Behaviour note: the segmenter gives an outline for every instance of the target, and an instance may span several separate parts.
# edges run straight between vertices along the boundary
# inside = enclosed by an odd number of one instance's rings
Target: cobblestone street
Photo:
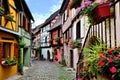
[[[61,66],[60,64],[47,61],[33,61],[33,63],[32,67],[31,67],[25,71],[24,75],[18,80],[74,80],[75,78],[75,72],[74,71],[70,71],[72,70]]]

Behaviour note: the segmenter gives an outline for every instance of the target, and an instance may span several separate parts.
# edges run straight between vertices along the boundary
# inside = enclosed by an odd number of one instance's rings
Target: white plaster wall
[[[42,53],[44,58],[47,59],[47,50],[51,51],[50,52],[50,58],[52,58],[52,48],[42,48]]]
[[[73,55],[74,53],[73,59],[74,57],[74,63],[73,66],[74,64],[74,69],[77,70],[77,64],[79,56],[78,53],[78,49],[76,48],[72,51],[74,52]]]

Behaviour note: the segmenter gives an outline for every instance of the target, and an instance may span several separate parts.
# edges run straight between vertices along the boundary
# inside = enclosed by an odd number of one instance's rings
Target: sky
[[[33,28],[39,25],[45,21],[50,15],[59,9],[60,9],[61,5],[63,0],[26,0],[26,2],[30,10],[35,21],[33,24],[33,27],[31,28]]]

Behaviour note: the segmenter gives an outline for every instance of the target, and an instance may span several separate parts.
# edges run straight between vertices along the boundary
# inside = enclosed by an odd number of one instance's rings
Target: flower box
[[[11,60],[9,63],[6,63],[6,61],[2,61],[1,65],[4,67],[8,67],[16,65],[16,61]]]
[[[93,14],[92,13],[94,21],[96,21],[96,23],[98,23],[100,22],[111,15],[112,14],[110,13],[110,4],[109,3],[103,3],[103,4],[97,5],[93,11]],[[94,15],[93,14],[94,14]]]

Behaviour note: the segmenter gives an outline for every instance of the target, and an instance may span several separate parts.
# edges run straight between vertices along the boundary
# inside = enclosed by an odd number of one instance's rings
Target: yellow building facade
[[[18,35],[19,37],[18,32],[18,12],[15,5],[14,0],[0,0],[0,6],[4,8],[4,10],[2,14],[0,10],[0,80],[3,80],[12,76],[16,74],[18,71],[17,72],[18,68],[17,70],[18,64],[17,66],[18,60]],[[5,62],[7,58],[10,58],[11,60],[15,57],[14,56],[16,57],[16,63],[15,65],[3,66],[3,62]]]

